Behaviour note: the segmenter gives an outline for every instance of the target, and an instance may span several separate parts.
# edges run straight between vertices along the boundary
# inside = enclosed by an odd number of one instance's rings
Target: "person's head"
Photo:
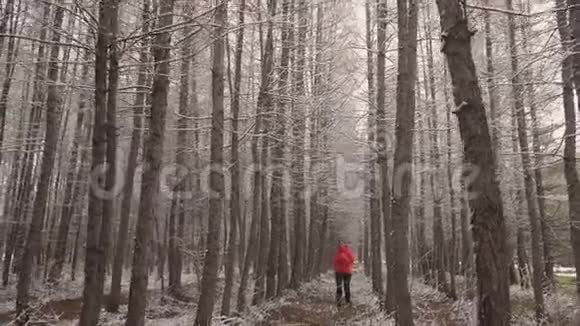
[[[347,247],[347,243],[348,242],[344,241],[344,239],[338,239],[337,242],[337,246],[340,247]]]

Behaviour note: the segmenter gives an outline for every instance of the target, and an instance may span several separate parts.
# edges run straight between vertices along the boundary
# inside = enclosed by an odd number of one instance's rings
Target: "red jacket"
[[[352,252],[347,245],[340,245],[337,249],[336,253],[334,257],[333,262],[334,271],[337,273],[352,274],[352,269],[354,261],[354,257]]]

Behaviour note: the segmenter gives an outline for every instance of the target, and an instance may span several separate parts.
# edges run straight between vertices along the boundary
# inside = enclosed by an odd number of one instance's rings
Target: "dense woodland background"
[[[122,315],[125,325],[144,325],[151,317],[157,294],[194,312],[194,325],[208,325],[236,315],[241,321],[251,311],[326,274],[338,240],[349,243],[357,255],[357,272],[366,274],[384,315],[391,313],[398,325],[411,325],[422,316],[413,283],[420,282],[444,295],[446,302],[473,302],[473,317],[482,325],[507,325],[516,314],[532,315],[528,322],[573,326],[572,316],[580,298],[580,285],[576,281],[580,263],[580,183],[578,179],[576,114],[580,110],[580,0],[491,0],[0,0],[0,240],[2,280],[0,321],[24,325],[28,320],[49,319],[48,306],[62,318],[86,326],[104,323],[101,309]],[[68,307],[57,309],[58,294],[78,287]],[[531,295],[531,302],[510,301],[510,285]],[[565,307],[560,303],[567,297],[574,304]],[[333,286],[319,290],[333,293]]]

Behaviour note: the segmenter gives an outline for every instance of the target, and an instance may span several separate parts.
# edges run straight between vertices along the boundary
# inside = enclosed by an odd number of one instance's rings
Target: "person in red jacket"
[[[337,249],[333,261],[333,266],[335,273],[336,283],[337,287],[336,294],[336,299],[337,305],[340,305],[344,288],[345,300],[347,304],[350,304],[351,295],[350,290],[350,283],[352,275],[352,269],[354,261],[354,256],[350,248],[345,244],[340,242]]]

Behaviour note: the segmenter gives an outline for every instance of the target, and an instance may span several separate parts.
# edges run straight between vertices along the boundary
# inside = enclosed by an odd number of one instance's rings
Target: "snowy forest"
[[[0,0],[0,325],[129,325],[483,325],[580,325],[580,186],[576,114],[580,114],[580,0]],[[345,243],[354,252],[350,305],[337,305],[333,256]]]

